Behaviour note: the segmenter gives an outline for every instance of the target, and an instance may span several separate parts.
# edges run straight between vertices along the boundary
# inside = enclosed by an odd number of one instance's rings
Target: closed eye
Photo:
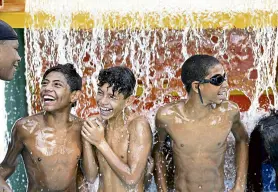
[[[110,95],[110,98],[116,100],[118,98],[116,96]]]

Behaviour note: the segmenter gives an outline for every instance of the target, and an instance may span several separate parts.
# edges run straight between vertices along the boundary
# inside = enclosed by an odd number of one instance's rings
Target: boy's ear
[[[79,98],[82,92],[79,90],[75,91],[74,90],[71,94],[71,103],[75,103]]]
[[[126,100],[126,106],[128,106],[132,105],[135,100],[135,96],[133,95],[129,96]]]
[[[192,91],[195,91],[193,92],[198,93],[199,91],[198,90],[198,86],[201,86],[198,84],[201,84],[197,81],[193,81],[195,82],[192,82],[191,87],[192,87]]]

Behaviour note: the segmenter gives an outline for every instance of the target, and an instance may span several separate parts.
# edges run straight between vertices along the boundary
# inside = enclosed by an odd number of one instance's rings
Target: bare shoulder
[[[145,116],[141,115],[137,115],[139,116],[134,117],[129,121],[128,125],[128,129],[130,133],[136,133],[136,134],[140,133],[140,135],[144,135],[144,136],[148,135],[152,135],[151,130],[151,128],[148,120]]]
[[[181,107],[179,106],[184,106],[184,105],[186,101],[187,100],[181,100],[173,102],[172,102],[160,107],[157,112],[156,114],[156,118],[161,118],[168,117],[173,115],[175,111]]]
[[[31,134],[40,126],[38,126],[42,120],[43,118],[43,113],[39,113],[37,114],[21,118],[16,121],[13,128],[13,131],[17,131],[19,135],[26,136]]]
[[[238,111],[240,111],[238,106],[235,102],[229,101],[224,101],[226,102],[222,102],[218,107],[218,109],[224,112],[224,111],[227,112],[228,112],[235,115],[236,114],[240,112]]]
[[[74,125],[75,125],[77,129],[81,129],[82,126],[84,121],[83,119],[71,114],[70,119],[70,121],[72,121]]]
[[[226,101],[222,103],[221,104],[218,108],[221,112],[227,112],[230,116],[232,119],[236,119],[240,118],[240,110],[238,106],[235,102],[230,101]]]

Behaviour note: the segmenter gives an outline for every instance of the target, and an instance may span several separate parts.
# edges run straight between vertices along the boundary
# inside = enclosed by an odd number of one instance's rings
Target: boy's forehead
[[[111,85],[108,85],[110,84],[107,83],[103,84],[104,85],[98,87],[98,89],[101,89],[103,91],[112,92],[113,94],[113,87],[115,86]],[[116,90],[115,93],[116,95]]]
[[[55,81],[53,80],[57,80],[67,83],[66,77],[65,77],[63,73],[54,71],[50,72],[50,73],[46,75],[45,79]]]
[[[102,91],[110,93],[108,94],[114,94],[115,96],[119,95],[122,95],[122,93],[119,93],[118,90],[115,90],[114,93],[113,93],[113,89],[114,85],[110,85],[107,83],[106,83],[103,85],[98,87],[98,89],[102,90]]]
[[[4,43],[4,45],[8,45],[14,47],[18,47],[19,45],[19,44],[18,40],[5,40]]]
[[[207,76],[212,76],[216,74],[222,74],[222,76],[225,72],[225,70],[223,66],[221,65],[223,64],[218,63],[220,64],[217,64],[209,68],[209,75]]]
[[[11,43],[12,44],[16,46],[20,45],[19,44],[18,40],[9,40]]]

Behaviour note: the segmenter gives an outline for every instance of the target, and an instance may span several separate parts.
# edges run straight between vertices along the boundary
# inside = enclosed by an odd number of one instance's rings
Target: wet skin
[[[97,118],[92,118],[85,123],[82,129],[82,134],[84,142],[84,162],[84,168],[87,179],[93,182],[97,174],[99,173],[100,181],[99,191],[111,192],[132,191],[144,191],[144,177],[146,170],[148,157],[150,153],[152,142],[152,136],[150,127],[148,121],[142,116],[136,115],[128,112],[128,110],[122,110],[126,104],[122,100],[124,95],[120,95],[114,103],[107,97],[111,97],[112,93],[112,88],[108,88],[106,84],[99,91],[100,95],[97,99],[98,105],[100,108],[100,116]],[[102,109],[112,109],[110,110],[102,111]],[[95,152],[95,155],[91,154]]]
[[[6,179],[13,171],[16,161],[17,156],[21,154],[23,158],[29,183],[28,186],[28,191],[76,191],[77,188],[76,183],[76,179],[78,164],[81,154],[80,129],[82,121],[77,118],[72,116],[69,124],[64,127],[60,127],[57,129],[47,126],[44,121],[44,114],[37,114],[17,121],[13,129],[13,136],[11,144],[9,147],[7,156],[2,164],[1,176]]]
[[[77,191],[77,180],[81,178],[77,175],[79,171],[79,161],[82,153],[81,134],[82,120],[70,114],[71,106],[76,100],[76,94],[71,92],[62,73],[51,72],[42,83],[41,94],[43,106],[45,112],[20,119],[15,124],[12,130],[11,141],[9,145],[7,154],[0,166],[0,179],[0,188],[5,185],[2,179],[6,180],[15,170],[18,156],[22,155],[28,179],[28,191]],[[10,191],[8,188],[3,191]],[[54,99],[49,100],[49,96]]]
[[[236,141],[237,176],[235,186],[231,191],[244,191],[246,181],[246,177],[248,157],[248,136],[240,120],[239,110],[236,104],[228,101],[220,101],[224,99],[223,89],[228,85],[223,85],[223,87],[218,87],[219,90],[211,90],[214,87],[208,87],[201,89],[204,100],[208,104],[206,108],[201,104],[197,94],[193,93],[188,100],[183,100],[165,105],[158,110],[156,117],[156,125],[158,132],[156,136],[156,143],[154,149],[156,172],[156,182],[158,187],[158,191],[167,191],[166,179],[165,175],[166,171],[162,149],[167,135],[170,135],[172,142],[173,154],[175,169],[175,191],[192,192],[202,191],[213,192],[222,192],[225,190],[224,185],[224,157],[227,145],[227,138],[229,133],[232,132]],[[220,68],[211,72],[211,76],[224,73]],[[211,94],[205,92],[205,90],[210,88]],[[211,106],[209,101],[213,101],[215,104]]]

